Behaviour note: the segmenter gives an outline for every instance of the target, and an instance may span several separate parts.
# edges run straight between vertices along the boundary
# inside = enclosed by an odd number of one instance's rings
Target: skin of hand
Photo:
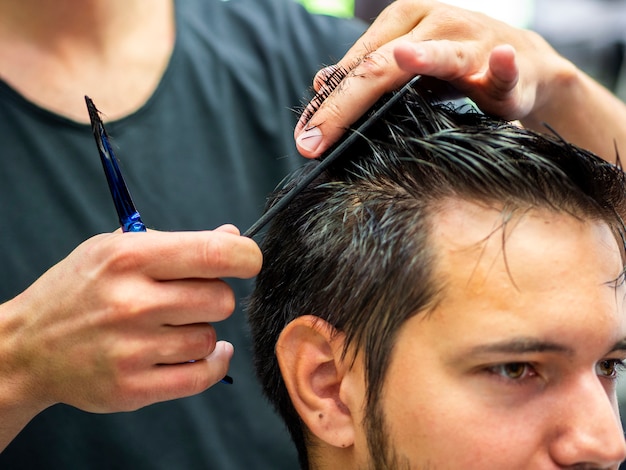
[[[255,242],[240,235],[234,226],[224,226],[211,232],[180,232],[114,233],[95,236],[82,244],[17,297],[0,306],[0,414],[3,418],[0,428],[0,449],[4,448],[29,420],[45,408],[57,403],[65,403],[86,411],[99,413],[134,410],[152,403],[193,395],[207,389],[225,376],[234,349],[228,342],[216,341],[215,329],[208,323],[225,319],[233,312],[235,304],[234,293],[221,277],[250,278],[257,274],[262,265],[262,255]]]
[[[397,0],[384,10],[368,30],[336,65],[322,69],[314,79],[315,98],[310,102],[295,129],[294,134],[299,152],[307,158],[317,157],[327,149],[382,95],[398,88],[416,74],[432,76],[449,82],[472,99],[484,112],[512,120],[520,120],[524,126],[546,131],[545,122],[566,139],[589,149],[610,160],[614,160],[616,146],[626,152],[626,120],[626,105],[558,54],[543,38],[531,31],[518,29],[480,13],[429,0]],[[600,123],[596,128],[590,122]]]

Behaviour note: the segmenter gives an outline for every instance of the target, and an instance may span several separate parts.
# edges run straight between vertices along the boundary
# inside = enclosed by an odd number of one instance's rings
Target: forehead
[[[625,288],[610,282],[619,277],[622,270],[621,258],[617,243],[609,227],[604,222],[578,219],[570,215],[543,209],[531,209],[508,215],[500,209],[462,200],[449,200],[444,202],[433,217],[432,239],[437,259],[435,275],[444,288],[440,304],[435,310],[441,314],[453,312],[459,321],[465,319],[473,325],[502,323],[502,328],[507,331],[514,328],[529,329],[517,333],[533,335],[543,334],[532,329],[561,328],[576,317],[582,328],[603,325],[614,332],[618,323],[623,323],[622,306]],[[463,313],[472,314],[467,319]]]

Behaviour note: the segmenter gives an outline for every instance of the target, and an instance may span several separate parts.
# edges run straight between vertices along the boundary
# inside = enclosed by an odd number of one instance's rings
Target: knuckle
[[[212,236],[204,243],[199,246],[200,251],[198,255],[205,266],[210,266],[215,270],[219,272],[229,267],[230,258],[228,246],[224,243],[223,238],[219,236]]]
[[[114,326],[131,321],[138,318],[151,311],[152,299],[146,298],[138,292],[130,288],[124,283],[119,283],[108,288],[102,299],[103,304],[102,315],[98,320],[105,325],[110,325]]]
[[[463,62],[466,57],[466,52],[462,45],[458,43],[455,43],[453,47],[454,56],[458,62]]]
[[[212,374],[208,373],[204,373],[200,374],[196,374],[191,378],[190,389],[191,393],[197,393],[206,390],[216,382]]]
[[[103,255],[106,251],[106,247],[109,243],[110,234],[100,234],[92,237],[88,239],[83,242],[74,250],[80,257],[85,256],[91,258],[98,258]]]
[[[112,271],[121,272],[134,271],[141,267],[141,262],[139,254],[134,247],[127,243],[116,243],[114,248],[109,255],[108,260],[108,265]]]
[[[215,289],[213,291],[209,299],[211,310],[211,321],[220,321],[229,317],[235,309],[236,303],[235,295],[232,289],[223,281],[216,281]]]
[[[222,299],[222,309],[224,313],[224,318],[229,316],[235,310],[236,304],[235,295],[231,288],[227,288],[224,292]]]
[[[119,341],[110,347],[110,351],[108,355],[108,365],[109,373],[112,379],[112,383],[120,385],[125,383],[123,379],[137,369],[142,355],[140,346],[133,341],[127,338],[123,342]]]
[[[390,61],[386,56],[379,52],[374,51],[364,56],[357,67],[353,70],[352,75],[365,78],[382,78],[386,77]]]
[[[416,13],[422,12],[428,7],[431,2],[423,0],[398,0],[393,2],[387,11],[401,18],[410,18],[414,17]]]
[[[116,411],[133,411],[155,401],[156,400],[155,391],[150,387],[146,387],[145,381],[142,377],[141,371],[144,367],[140,358],[142,354],[140,349],[136,348],[134,352],[118,348],[118,352],[111,355],[110,358],[111,362],[106,382],[106,390],[105,395],[109,397],[109,409]]]
[[[442,5],[441,3],[434,0],[397,0],[389,3],[389,6],[380,13],[377,19],[379,19],[383,22],[391,24],[399,24],[413,27],[420,24],[426,19],[435,18],[438,14],[453,7],[446,4]]]
[[[260,271],[262,262],[262,254],[257,244],[252,240],[246,237],[238,236],[227,236],[223,235],[212,237],[199,247],[199,256],[205,266],[210,267],[210,270],[216,274],[214,277],[219,277],[223,275],[232,276],[254,276]]]
[[[108,272],[117,274],[136,270],[141,267],[143,257],[141,253],[141,246],[136,244],[132,237],[125,237],[118,234],[110,234],[108,238],[102,239],[102,243],[95,242],[92,246],[87,247],[86,257],[95,261],[97,267],[94,273],[99,274]]]
[[[320,126],[328,122],[340,122],[343,113],[340,105],[334,100],[328,100],[323,103],[318,112],[321,117],[323,112],[323,118],[319,118],[322,122]]]
[[[215,350],[216,340],[216,334],[214,328],[210,325],[206,325],[206,327],[193,338],[190,345],[193,349],[198,351],[199,355],[196,357],[203,358],[211,354]]]

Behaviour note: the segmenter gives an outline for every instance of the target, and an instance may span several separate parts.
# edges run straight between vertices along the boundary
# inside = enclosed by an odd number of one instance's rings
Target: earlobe
[[[285,383],[295,409],[311,433],[321,440],[334,447],[345,448],[353,446],[355,437],[355,427],[354,418],[349,407],[343,402],[342,382],[348,369],[341,357],[343,342],[343,335],[337,335],[333,327],[316,316],[301,316],[289,323],[282,332],[276,346],[276,354]]]

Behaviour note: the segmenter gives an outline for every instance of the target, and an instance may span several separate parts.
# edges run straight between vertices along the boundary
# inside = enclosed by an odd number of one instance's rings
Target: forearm
[[[546,132],[545,122],[565,139],[591,151],[612,162],[616,162],[616,153],[626,156],[626,104],[580,70],[572,66],[571,70],[556,77],[550,85],[550,92],[546,93],[545,104],[538,107],[521,122],[527,127]]]

